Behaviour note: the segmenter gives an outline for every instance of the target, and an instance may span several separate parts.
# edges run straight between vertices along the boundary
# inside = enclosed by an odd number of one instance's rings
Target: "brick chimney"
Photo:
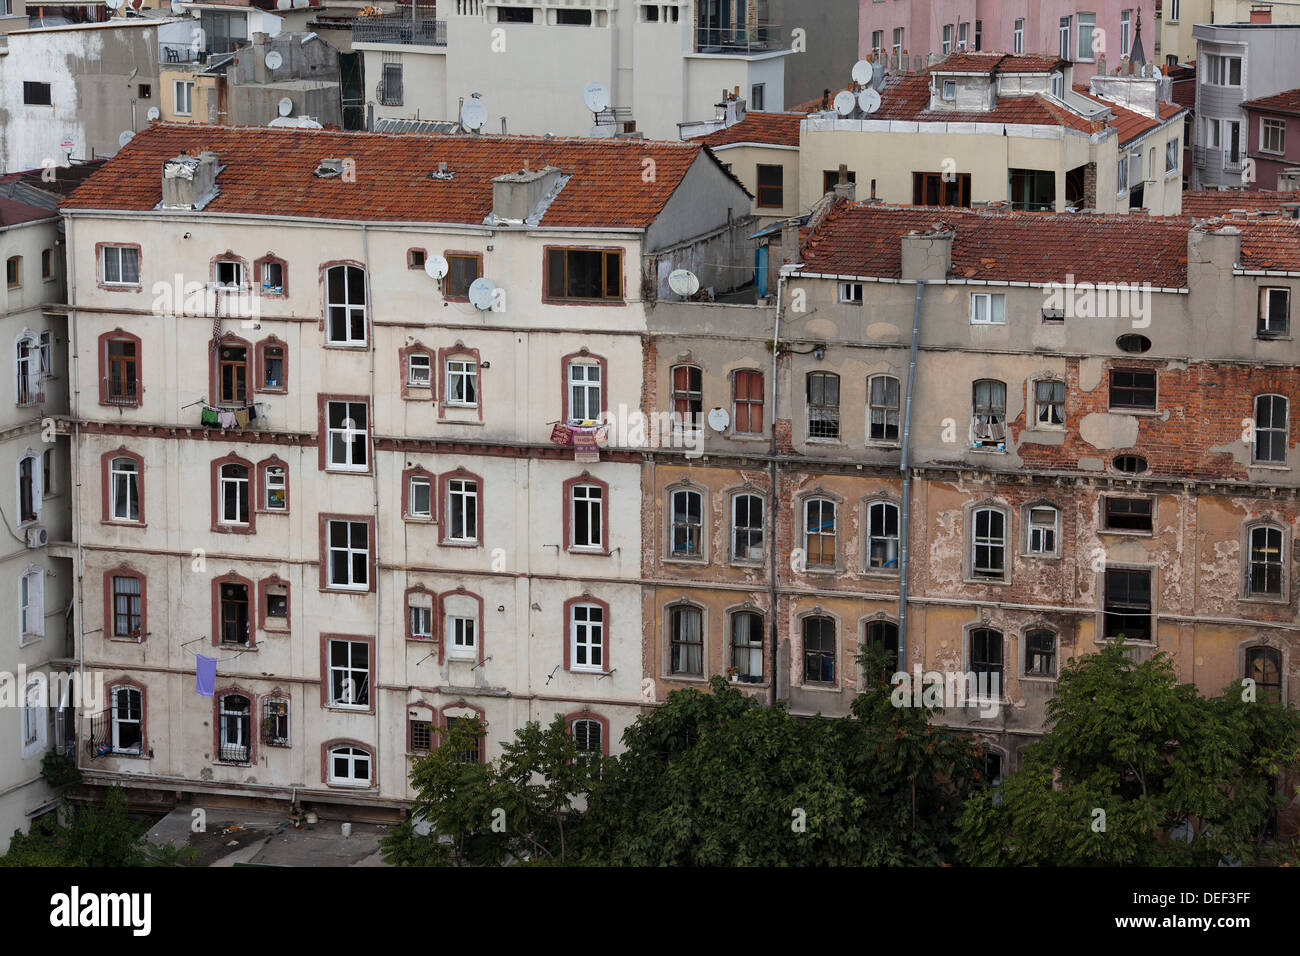
[[[215,152],[205,151],[196,156],[181,155],[164,162],[162,172],[162,209],[202,209],[216,194],[216,178],[218,166],[218,158]]]
[[[1249,23],[1254,24],[1272,24],[1272,7],[1268,4],[1256,4],[1251,7],[1249,18]]]
[[[850,202],[855,202],[855,184],[848,180],[848,171],[846,163],[839,164],[838,180],[834,187],[834,193],[837,200],[844,199]]]

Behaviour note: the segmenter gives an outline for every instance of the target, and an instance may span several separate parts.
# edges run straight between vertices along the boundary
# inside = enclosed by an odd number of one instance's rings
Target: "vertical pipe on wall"
[[[917,279],[906,397],[900,463],[902,479],[902,505],[900,523],[900,571],[898,625],[898,656],[897,669],[902,669],[905,665],[907,609],[910,557],[909,539],[910,533],[911,483],[910,468],[910,435],[919,338],[919,328],[925,279]]]

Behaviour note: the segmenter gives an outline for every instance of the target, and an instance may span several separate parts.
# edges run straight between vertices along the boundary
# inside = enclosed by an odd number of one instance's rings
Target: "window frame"
[[[371,336],[370,321],[369,280],[363,263],[349,260],[325,263],[320,268],[321,285],[323,348],[368,348]],[[360,274],[361,302],[352,302],[352,291],[349,287],[352,271]],[[336,300],[331,289],[332,275],[342,272],[342,298]],[[343,322],[345,334],[342,338],[334,338],[335,310],[340,310],[337,317]],[[353,334],[359,310],[361,325],[361,334],[359,338]]]
[[[988,623],[968,624],[964,629],[963,649],[967,673],[974,677],[977,695],[981,691],[979,675],[986,673],[991,675],[996,673],[998,677],[998,700],[1005,699],[1008,691],[1008,683],[1006,677],[1006,633],[1000,628]],[[985,643],[977,656],[976,638],[980,635]],[[993,652],[996,648],[996,658]]]
[[[255,533],[257,509],[255,505],[256,491],[256,477],[253,463],[232,453],[211,463],[213,487],[213,521],[211,530],[220,533]],[[228,485],[234,489],[236,516],[232,519],[227,512]],[[243,469],[242,478],[236,473],[226,475],[227,469]],[[242,521],[239,506],[242,493]]]
[[[140,337],[119,328],[103,333],[98,338],[99,368],[99,404],[112,407],[141,407],[144,389],[142,377],[142,341]],[[123,380],[121,384],[134,393],[115,396],[111,384],[119,381],[113,373],[118,364],[126,365],[127,361],[133,362],[126,371],[133,369],[133,375]],[[113,343],[129,344],[134,351],[134,358],[129,360],[124,357],[114,357],[109,353]]]
[[[1024,532],[1022,554],[1026,557],[1041,559],[1061,558],[1062,509],[1055,503],[1036,501],[1024,504],[1022,520]],[[1036,531],[1048,531],[1051,535],[1052,548],[1048,549],[1034,547],[1034,535]],[[1041,522],[1035,522],[1035,512],[1052,512],[1052,523],[1050,528],[1046,528]]]
[[[1157,513],[1157,498],[1153,495],[1106,494],[1100,495],[1098,533],[1104,533],[1153,536]],[[1131,519],[1140,519],[1142,515],[1141,509],[1121,508],[1112,509],[1112,503],[1125,502],[1131,503],[1145,502],[1148,506],[1149,527],[1126,527],[1122,524],[1112,524],[1113,519],[1127,516]]]
[[[1256,327],[1256,339],[1273,339],[1288,338],[1290,334],[1289,307],[1291,296],[1291,288],[1284,286],[1261,286],[1259,290],[1259,306]],[[1272,306],[1273,298],[1278,292],[1284,296],[1284,314],[1276,321],[1280,322],[1280,328],[1273,328],[1274,319]]]
[[[1054,681],[1058,679],[1060,664],[1060,634],[1058,630],[1043,623],[1035,623],[1027,624],[1020,632],[1020,678],[1037,681]],[[1050,634],[1052,644],[1050,652],[1034,645],[1033,637]],[[1039,669],[1031,669],[1031,663],[1036,664],[1044,657],[1050,655],[1050,674]]]
[[[1125,643],[1155,644],[1157,638],[1155,603],[1157,579],[1154,567],[1125,564],[1108,564],[1098,572],[1100,579],[1098,591],[1100,618],[1096,642],[1105,643],[1124,631],[1118,631],[1113,637],[1110,633],[1111,617],[1137,617],[1138,613],[1109,609],[1122,606],[1136,606],[1121,602],[1111,603],[1111,574],[1146,575],[1147,582],[1146,637],[1125,637]]]
[[[819,443],[842,443],[842,397],[841,378],[839,373],[816,369],[805,373],[805,417],[807,428],[807,441]],[[818,431],[828,431],[832,422],[831,415],[832,409],[834,414],[833,422],[834,434],[814,434],[814,410],[820,417],[815,419],[822,427]],[[814,389],[813,380],[819,381],[822,401],[813,403]],[[835,399],[833,403],[826,401],[828,385],[834,383]]]
[[[767,641],[767,620],[762,610],[751,605],[745,605],[737,608],[729,609],[726,614],[727,631],[728,669],[735,668],[741,683],[765,684],[767,669],[766,651]],[[756,644],[752,639],[752,629],[749,635],[750,639],[743,643],[738,640],[738,622],[743,619],[756,619],[758,639]],[[737,662],[741,654],[751,662],[756,651],[758,655],[759,671],[757,675],[753,674],[748,665],[743,670]],[[757,680],[744,680],[745,677],[757,677]]]
[[[610,555],[609,524],[611,505],[609,484],[583,471],[581,475],[567,479],[562,485],[564,525],[563,531],[566,549],[568,553]],[[599,540],[580,545],[577,540],[579,505],[577,495],[578,489],[595,489],[599,494],[598,498],[586,498],[588,515],[587,526],[590,533],[592,501],[598,511],[595,527]]]
[[[102,290],[142,291],[143,260],[142,247],[137,243],[118,243],[102,242],[96,244],[97,285]],[[122,255],[124,251],[133,251],[135,255],[135,267],[136,277],[135,281],[123,280]],[[117,253],[117,273],[119,278],[111,280],[108,277],[108,255],[110,251]]]
[[[212,621],[211,646],[215,648],[236,648],[251,650],[258,646],[256,609],[254,603],[257,598],[257,589],[253,581],[233,571],[218,577],[213,578],[211,584],[211,609]],[[244,589],[244,622],[247,641],[224,641],[227,602],[227,596],[222,592],[226,586]]]
[[[122,677],[105,683],[108,695],[108,742],[111,755],[115,757],[151,757],[147,734],[147,687],[128,677]],[[120,729],[122,724],[133,724],[139,727],[139,741],[134,750],[120,746]],[[129,717],[132,711],[128,695],[127,718],[119,717],[118,691],[125,691],[136,696],[138,700],[138,718]]]
[[[1012,524],[1012,511],[1000,503],[984,501],[969,504],[966,509],[967,524],[966,551],[966,579],[968,583],[995,584],[1009,584],[1011,579],[1012,561],[1011,535],[1014,531]],[[1001,550],[1001,568],[995,574],[991,563],[985,568],[980,567],[979,553],[981,548],[988,549],[990,561],[995,551]],[[980,536],[979,531],[980,514],[998,515],[1001,523],[1000,534],[994,535],[992,519],[989,520],[987,534]]]
[[[282,299],[287,297],[288,289],[287,276],[288,268],[286,260],[269,252],[264,256],[255,260],[252,266],[252,281],[254,290],[260,297]],[[266,268],[272,265],[278,265],[280,269],[280,286],[267,285]]]
[[[1270,516],[1262,516],[1244,524],[1242,531],[1242,577],[1240,596],[1243,601],[1284,604],[1289,604],[1291,592],[1291,537],[1289,524]],[[1256,560],[1255,537],[1259,533],[1277,535],[1277,561]],[[1277,576],[1277,591],[1259,590],[1255,588],[1255,571],[1257,564],[1266,570],[1273,569]],[[1264,545],[1266,549],[1270,544],[1266,538]]]
[[[608,410],[608,362],[606,357],[593,353],[585,347],[577,352],[567,354],[561,358],[562,395],[561,400],[561,420],[566,423],[576,423],[582,421],[604,421]],[[597,400],[597,416],[589,418],[578,418],[575,413],[574,388],[581,388],[584,396],[584,411],[591,412],[591,400],[593,389]],[[595,369],[597,374],[596,381],[587,380],[575,381],[572,374],[575,368]]]
[[[123,446],[101,454],[101,492],[102,502],[101,523],[141,527],[146,527],[144,472],[144,460],[142,455],[130,451]],[[114,504],[115,475],[119,473],[114,471],[113,464],[117,459],[129,459],[135,463],[135,491],[138,519],[115,517]]]
[[[444,250],[443,256],[448,261],[448,275],[439,283],[443,299],[447,301],[458,302],[469,302],[468,290],[473,281],[484,276],[484,253],[465,250]],[[452,280],[457,264],[470,261],[474,263],[474,276],[464,283],[464,291],[452,291]]]
[[[19,616],[18,623],[19,647],[41,640],[45,637],[45,569],[34,565],[25,569],[19,576],[19,600],[18,604]]]
[[[784,208],[784,168],[783,164],[763,163],[757,163],[755,170],[755,207],[761,209],[779,209]],[[774,174],[777,182],[768,181],[764,184],[764,176],[765,170],[770,179]]]
[[[1119,410],[1129,414],[1150,414],[1159,412],[1159,378],[1157,370],[1138,367],[1126,367],[1122,366],[1109,368],[1107,379],[1107,410]],[[1140,393],[1151,392],[1151,404],[1125,404],[1116,400],[1115,394],[1117,390],[1125,392]],[[1134,376],[1134,383],[1130,385],[1116,385],[1116,374]],[[1138,385],[1136,376],[1150,376],[1151,384],[1150,388]]]
[[[363,515],[332,513],[321,513],[318,518],[319,527],[320,567],[319,590],[343,593],[363,593],[374,592],[377,565],[374,514]],[[331,583],[331,559],[335,550],[342,550],[349,558],[349,579],[354,568],[353,556],[358,553],[351,543],[353,525],[364,525],[367,531],[365,564],[367,580],[364,585]],[[335,549],[330,542],[330,533],[335,523],[347,523],[349,543],[345,549]]]
[[[328,787],[356,790],[373,789],[378,779],[378,755],[374,746],[350,739],[336,739],[321,743],[322,775],[322,783]],[[369,775],[363,779],[352,777],[335,777],[335,760],[339,757],[346,759],[350,767],[354,767],[364,760]],[[345,749],[348,753],[342,754]]]
[[[563,661],[565,671],[570,673],[603,675],[612,672],[610,653],[611,649],[610,631],[611,625],[610,605],[606,602],[588,593],[565,600],[563,607],[563,623],[561,631],[563,642]],[[574,612],[581,607],[589,611],[594,608],[601,612],[599,624],[599,642],[591,640],[591,626],[594,622],[588,617],[584,622],[587,626],[587,641],[578,642],[578,621]],[[592,655],[588,654],[588,663],[577,664],[579,647],[600,649],[600,662],[591,664]]]
[[[708,622],[707,610],[699,604],[685,599],[679,599],[664,607],[665,647],[666,654],[665,675],[668,679],[684,681],[704,681],[709,678],[711,669],[709,659]],[[687,640],[689,628],[679,630],[678,621],[697,620],[699,641]],[[691,649],[698,647],[699,671],[689,670]],[[685,655],[685,666],[680,664],[683,655]]]
[[[728,497],[729,501],[728,553],[731,564],[759,567],[765,563],[767,554],[766,541],[767,534],[766,523],[766,496],[753,489],[743,489],[732,492]],[[746,510],[751,523],[742,526],[738,519],[739,503],[741,499],[749,499]],[[759,517],[757,528],[752,524],[753,501],[758,501]],[[748,543],[745,548],[745,555],[740,555],[738,547],[741,535],[744,535]],[[756,558],[748,553],[757,547],[761,554]],[[754,544],[754,534],[757,534],[758,544]]]
[[[624,274],[626,249],[620,246],[607,247],[576,245],[548,245],[543,247],[543,302],[547,304],[592,305],[624,305],[626,300],[627,281]],[[552,257],[560,253],[564,256],[560,280],[567,291],[570,266],[569,253],[588,253],[601,255],[600,276],[601,294],[596,296],[583,296],[569,295],[563,290],[558,291],[552,287]],[[616,294],[610,294],[608,280],[611,274],[611,268],[616,268],[619,284]],[[617,261],[616,267],[611,267],[609,259],[612,255]]]
[[[840,622],[834,616],[817,609],[799,616],[800,661],[799,673],[800,677],[800,686],[816,688],[829,688],[838,687],[840,678],[839,667],[839,652]],[[827,623],[830,629],[831,647],[829,653],[824,647],[811,652],[808,644],[809,638],[809,624],[814,621]],[[809,677],[810,654],[820,655],[822,667],[817,673],[826,674],[827,655],[829,655],[829,677]]]
[[[665,490],[666,504],[665,513],[665,560],[698,563],[707,563],[709,550],[707,540],[709,505],[707,490],[702,486],[687,482],[683,482],[668,486]],[[698,522],[692,523],[689,506],[684,512],[685,520],[678,522],[677,500],[679,495],[694,495],[698,500]],[[679,550],[675,548],[679,527],[685,531],[687,541],[694,537],[697,546],[691,550]]]
[[[749,368],[739,368],[732,371],[732,436],[760,437],[766,434],[765,425],[765,388],[766,382],[764,374],[761,370]],[[757,398],[753,394],[753,380],[757,378]],[[758,416],[758,430],[752,428],[755,414]],[[744,417],[746,427],[741,427],[741,415],[742,407],[745,413]],[[749,384],[742,395],[741,384],[742,380]]]
[[[1289,447],[1290,427],[1289,400],[1287,396],[1275,393],[1263,393],[1252,397],[1252,423],[1254,432],[1251,444],[1251,461],[1253,465],[1286,466]],[[1268,437],[1270,445],[1280,444],[1280,457],[1260,457],[1261,441]],[[1261,405],[1267,400],[1272,409],[1267,427],[1261,424]],[[1279,402],[1281,406],[1281,426],[1277,424],[1276,412]]]
[[[483,545],[485,488],[482,477],[466,470],[463,466],[439,476],[439,507],[441,531],[440,545],[454,547],[479,547]],[[464,486],[473,483],[473,535],[454,536],[455,513],[452,504],[453,490],[458,492],[468,501],[469,490]],[[465,512],[462,501],[462,531],[466,530]],[[457,489],[452,489],[452,482],[457,482],[462,486]]]
[[[124,563],[104,571],[102,581],[104,612],[104,635],[107,640],[140,643],[148,639],[147,610],[147,580],[145,574]],[[118,614],[116,608],[119,593],[116,589],[116,580],[135,579],[139,589],[134,595],[128,591],[122,591],[120,595],[128,599],[126,617],[128,625],[136,615],[132,614],[129,599],[133,597],[137,598],[139,623],[134,634],[118,634],[117,629]]]
[[[1286,121],[1277,117],[1261,116],[1259,130],[1259,151],[1273,155],[1284,156],[1286,151],[1285,146]],[[1266,145],[1269,138],[1269,132],[1277,133],[1279,142],[1277,149],[1271,149]]]
[[[867,376],[867,404],[866,441],[869,445],[889,447],[897,447],[901,442],[901,415],[903,400],[902,383],[898,377],[887,373],[881,373]],[[882,382],[884,395],[881,403],[877,403],[875,384],[878,380]],[[896,395],[893,405],[889,404],[889,389],[892,381]],[[878,413],[880,418],[881,438],[875,435]],[[893,419],[894,438],[889,438],[891,412]]]
[[[376,666],[375,656],[376,642],[372,635],[320,634],[321,661],[321,708],[327,710],[354,713],[374,713],[376,694],[375,680]],[[334,699],[335,673],[347,675],[364,674],[365,703],[346,704]],[[333,647],[336,643],[349,645],[346,663],[338,664],[333,663]],[[351,648],[355,646],[364,646],[366,650],[366,659],[364,668],[356,666]],[[355,678],[344,676],[340,678],[340,695],[345,689],[341,681],[354,680],[352,697],[360,696],[355,691]]]
[[[800,522],[798,528],[800,544],[803,550],[805,572],[832,572],[840,569],[841,563],[838,547],[839,501],[825,493],[814,492],[800,498]],[[827,538],[830,542],[830,551],[832,558],[830,562],[812,560],[811,535],[818,539],[818,555],[825,556]],[[815,503],[820,505],[819,514],[822,523],[816,531],[810,531],[811,507]],[[827,505],[831,509],[832,529],[828,534],[825,530],[825,509]]]
[[[372,445],[373,423],[372,411],[367,397],[358,395],[320,394],[318,398],[319,431],[318,436],[318,462],[320,471],[343,474],[369,474],[373,466],[373,449]],[[366,461],[359,466],[355,463],[336,463],[333,459],[333,439],[337,433],[345,443],[346,457],[350,460],[353,456],[354,446],[358,439],[362,439],[362,448]],[[344,405],[343,425],[337,428],[330,425],[330,412],[333,405]],[[364,409],[366,419],[364,429],[358,429],[352,416],[352,405]]]
[[[1068,395],[1066,382],[1058,378],[1047,376],[1030,380],[1029,385],[1031,390],[1033,417],[1033,430],[1062,431],[1066,429],[1068,422],[1066,403]],[[1052,386],[1054,394],[1059,387],[1060,401],[1053,398],[1045,402],[1039,394],[1043,385]],[[1050,409],[1054,406],[1059,406],[1059,422],[1042,420],[1046,409],[1051,418]]]
[[[866,574],[896,577],[901,573],[900,567],[902,546],[901,531],[901,504],[887,495],[877,495],[865,499],[863,503],[863,538],[864,546],[862,570]],[[884,542],[888,555],[888,543],[893,540],[893,566],[887,562],[879,564],[874,563],[873,546],[876,541]],[[893,509],[894,534],[876,534],[876,524],[878,520],[884,520],[888,529],[888,509]],[[879,519],[876,512],[880,512]]]
[[[290,476],[288,463],[274,454],[256,464],[257,478],[255,504],[255,512],[263,514],[283,515],[290,513]],[[272,489],[269,472],[273,468],[279,468],[283,475],[283,503],[281,507],[271,507],[269,499],[269,495]]]
[[[256,763],[256,745],[259,727],[254,723],[254,714],[258,712],[258,699],[255,694],[236,687],[228,687],[216,691],[213,696],[213,728],[214,740],[213,763],[228,766],[250,766]],[[236,717],[235,726],[238,726],[238,712],[232,713],[227,710],[228,699],[239,699],[247,703],[247,710],[244,714],[245,726],[244,758],[238,759],[226,756],[225,751],[241,746],[229,741],[226,717]]]
[[[402,485],[401,500],[402,516],[404,521],[431,523],[437,523],[438,511],[439,487],[437,475],[418,464],[405,469],[401,474]],[[422,481],[427,485],[428,499],[428,513],[414,510],[414,486],[417,481]]]
[[[210,403],[214,408],[233,409],[247,408],[251,404],[255,389],[254,366],[254,345],[230,332],[213,342],[209,350],[210,387],[209,393]],[[235,381],[231,384],[235,390],[230,398],[226,398],[225,381],[225,368],[232,368]],[[243,359],[228,358],[221,353],[228,349],[234,351],[243,350]],[[238,397],[237,378],[241,369],[243,378],[243,398]]]
[[[290,583],[275,573],[268,577],[260,579],[257,583],[257,591],[258,617],[257,626],[263,630],[286,633],[292,630],[292,600]],[[273,589],[283,589],[285,602],[285,612],[282,623],[278,622],[281,616],[269,614],[269,603]]]
[[[279,339],[274,334],[259,341],[255,344],[256,377],[250,390],[255,393],[272,394],[288,394],[289,350],[287,343]],[[267,380],[268,350],[280,350],[281,378],[278,384],[270,385]]]
[[[969,309],[970,326],[1006,326],[1005,306],[1006,293],[982,292],[970,292]],[[983,303],[986,318],[982,319],[978,317],[980,303]]]
[[[972,382],[970,441],[972,448],[1000,450],[1007,442],[1007,387],[1005,382],[995,379],[977,379]],[[981,402],[979,397],[981,385],[988,386],[989,397],[986,402]],[[986,429],[989,437],[978,437],[976,432],[981,429]],[[1001,397],[1000,406],[996,397],[1000,390]],[[981,418],[987,418],[988,422],[980,422]],[[997,436],[1000,428],[1001,436]]]

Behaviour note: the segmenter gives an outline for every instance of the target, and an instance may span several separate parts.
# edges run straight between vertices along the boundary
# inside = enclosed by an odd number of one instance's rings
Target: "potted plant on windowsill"
[[[740,681],[738,667],[734,666],[729,666],[726,671],[729,681],[734,682]]]

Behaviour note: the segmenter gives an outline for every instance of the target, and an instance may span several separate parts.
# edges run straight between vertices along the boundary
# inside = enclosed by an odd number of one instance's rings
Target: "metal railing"
[[[358,17],[353,22],[352,42],[392,43],[397,44],[447,46],[446,21],[429,19],[414,19],[397,16]]]
[[[135,381],[123,381],[105,378],[104,403],[109,404],[134,405],[138,404],[138,395]]]
[[[696,29],[696,53],[751,54],[782,49],[782,29],[778,26],[763,24],[752,29],[742,26],[717,28],[701,27]]]
[[[218,750],[218,761],[225,763],[247,764],[251,759],[251,746],[247,743],[221,743]],[[246,724],[243,729],[246,736],[248,729]]]

